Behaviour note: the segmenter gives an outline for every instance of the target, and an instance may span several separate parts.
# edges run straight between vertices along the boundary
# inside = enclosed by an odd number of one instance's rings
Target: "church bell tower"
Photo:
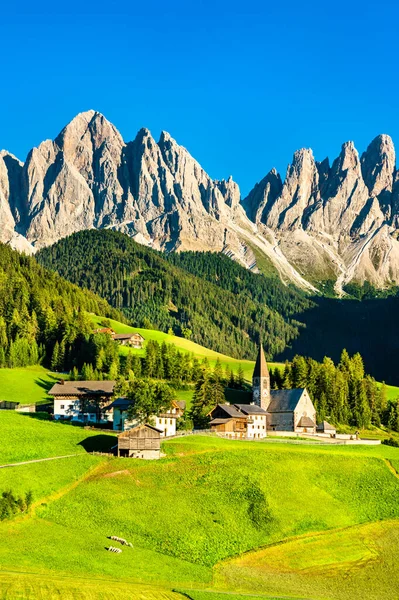
[[[262,345],[260,345],[252,380],[253,386],[253,402],[257,405],[266,410],[267,410],[270,402],[270,377],[264,353]]]

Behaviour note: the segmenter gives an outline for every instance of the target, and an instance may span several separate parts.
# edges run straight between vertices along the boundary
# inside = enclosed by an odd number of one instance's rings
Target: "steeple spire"
[[[262,344],[260,345],[252,379],[253,385],[253,402],[266,410],[270,402],[270,377]]]
[[[260,344],[260,345],[257,358],[253,375],[253,377],[257,377],[261,378],[265,377],[269,377],[269,373],[266,361],[262,344]]]

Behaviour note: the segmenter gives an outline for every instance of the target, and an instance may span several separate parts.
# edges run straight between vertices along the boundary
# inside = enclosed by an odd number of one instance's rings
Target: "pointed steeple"
[[[253,377],[253,378],[258,377],[258,378],[269,377],[269,373],[266,361],[262,344],[261,344],[259,348],[258,354],[254,370]]]
[[[252,379],[253,387],[253,402],[257,405],[267,410],[270,402],[270,377],[262,344],[260,345]]]

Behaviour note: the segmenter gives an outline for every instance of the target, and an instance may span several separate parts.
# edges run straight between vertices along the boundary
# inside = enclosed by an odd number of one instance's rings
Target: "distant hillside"
[[[56,341],[64,340],[66,351],[80,335],[90,333],[91,323],[86,314],[90,312],[116,318],[123,318],[121,314],[110,306],[107,302],[88,290],[83,290],[63,279],[57,274],[40,266],[34,258],[19,254],[8,246],[0,243],[0,367],[6,366],[15,367],[37,364],[39,360],[49,359]]]
[[[41,264],[57,271],[68,280],[99,294],[115,307],[120,310],[139,327],[157,328],[165,332],[171,330],[213,350],[239,358],[254,358],[256,344],[262,336],[269,358],[283,351],[287,345],[298,336],[301,323],[293,319],[293,314],[302,312],[312,304],[303,293],[283,285],[277,277],[270,279],[247,270],[223,255],[199,254],[197,258],[204,261],[203,266],[198,275],[191,272],[189,257],[179,265],[178,259],[168,259],[161,253],[138,244],[125,235],[109,230],[96,231],[92,230],[75,234],[38,253],[37,258]]]

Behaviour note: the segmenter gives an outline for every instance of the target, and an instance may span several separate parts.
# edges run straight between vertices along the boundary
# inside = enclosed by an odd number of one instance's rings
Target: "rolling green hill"
[[[233,600],[240,599],[240,594],[265,597],[304,597],[316,600],[354,599],[391,600],[397,591],[396,555],[399,548],[399,479],[395,470],[399,467],[399,449],[386,447],[296,445],[276,441],[254,442],[231,441],[202,435],[165,441],[163,447],[167,457],[158,461],[142,461],[85,455],[80,448],[79,456],[42,463],[35,463],[0,471],[0,490],[11,487],[20,494],[34,486],[34,507],[29,516],[0,522],[0,536],[8,542],[0,546],[0,595],[5,590],[22,590],[22,597],[49,599],[53,597],[90,599],[138,597],[144,600],[181,599],[180,590],[193,600],[221,600],[226,591]],[[32,453],[37,439],[56,440],[57,447],[66,450],[78,443],[78,436],[89,432],[13,414],[7,425],[9,447],[16,435],[26,432],[26,447],[20,456]],[[109,535],[118,535],[132,542],[134,546],[117,555],[105,552]],[[114,595],[103,596],[108,587]]]

